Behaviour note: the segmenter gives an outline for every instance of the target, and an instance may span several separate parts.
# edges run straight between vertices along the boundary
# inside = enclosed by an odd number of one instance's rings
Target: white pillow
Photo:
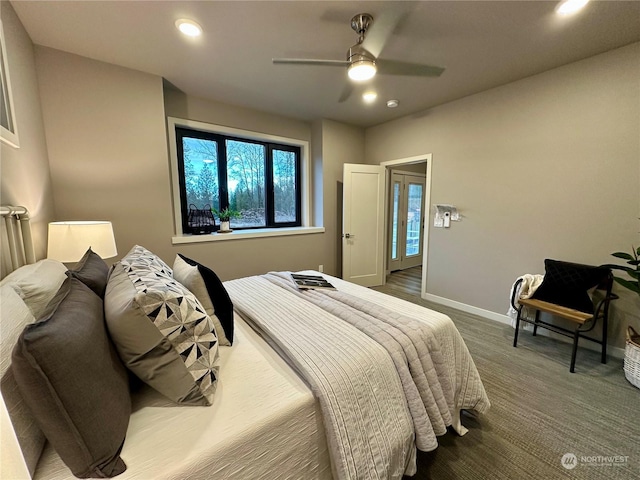
[[[190,291],[200,302],[212,320],[214,324],[220,345],[227,346],[233,345],[233,306],[225,289],[215,273],[211,270],[196,262],[177,253],[173,266],[173,277]],[[209,278],[209,286],[203,275],[203,269],[208,270]],[[218,298],[212,298],[210,288],[217,292]],[[218,313],[214,304],[216,300],[220,309]],[[211,285],[214,281],[218,285]]]
[[[33,264],[24,266],[11,273],[0,282],[0,286],[8,286],[16,292],[28,307],[36,319],[40,318],[44,313],[46,307],[55,295],[66,278],[66,273],[67,269],[62,263],[55,260],[46,259]]]

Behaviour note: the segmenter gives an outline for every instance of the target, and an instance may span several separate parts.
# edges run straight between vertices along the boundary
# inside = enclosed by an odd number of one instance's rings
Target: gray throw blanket
[[[460,400],[461,386],[457,384],[456,365],[451,365],[451,355],[444,355],[433,326],[401,311],[369,301],[351,287],[337,291],[318,290],[298,291],[287,272],[224,282],[238,311],[296,368],[309,384],[321,405],[335,474],[338,479],[377,479],[398,478],[415,472],[415,444],[420,450],[429,451],[437,447],[436,435],[443,435],[449,425],[464,433],[459,421],[459,409],[473,407],[480,411],[486,410],[489,404],[477,373],[465,377],[472,380],[474,396]]]

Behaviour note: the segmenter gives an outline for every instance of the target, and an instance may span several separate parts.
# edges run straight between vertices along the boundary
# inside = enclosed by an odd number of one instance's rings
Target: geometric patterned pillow
[[[126,259],[130,265],[137,267],[155,270],[168,275],[171,276],[173,275],[172,269],[159,257],[150,251],[143,247],[136,244],[127,254],[123,259]]]
[[[134,253],[132,262],[127,256],[115,265],[110,276],[105,296],[105,315],[108,328],[118,351],[126,366],[143,381],[177,403],[192,405],[211,405],[216,387],[219,369],[218,341],[213,322],[195,296],[168,273],[171,269],[150,258],[151,252],[138,250]],[[146,261],[139,261],[139,252],[144,257]]]

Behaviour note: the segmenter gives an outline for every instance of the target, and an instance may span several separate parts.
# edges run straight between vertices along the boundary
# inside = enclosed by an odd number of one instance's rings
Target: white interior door
[[[385,167],[381,166],[354,164],[344,164],[343,177],[343,230],[342,234],[343,268],[343,279],[368,287],[384,284],[384,206],[385,184]]]
[[[391,179],[390,197],[389,246],[388,269],[392,271],[414,267],[421,264],[423,255],[424,214],[423,210],[425,187],[425,177],[416,175],[397,173],[393,172]]]

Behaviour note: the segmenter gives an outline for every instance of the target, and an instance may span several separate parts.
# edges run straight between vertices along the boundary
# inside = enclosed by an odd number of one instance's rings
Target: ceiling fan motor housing
[[[364,36],[366,32],[371,24],[373,20],[372,15],[367,13],[362,13],[354,16],[351,20],[351,28],[360,36],[358,44],[364,40]]]
[[[371,78],[375,75],[377,69],[374,55],[364,48],[362,44],[365,38],[365,35],[373,20],[372,14],[362,13],[354,16],[351,21],[351,28],[359,35],[358,42],[350,48],[347,54],[347,60],[349,63],[348,73],[350,78],[357,81],[367,80]]]
[[[352,64],[356,62],[363,61],[370,62],[375,64],[375,57],[358,43],[352,46],[349,50],[347,54],[347,60]]]

